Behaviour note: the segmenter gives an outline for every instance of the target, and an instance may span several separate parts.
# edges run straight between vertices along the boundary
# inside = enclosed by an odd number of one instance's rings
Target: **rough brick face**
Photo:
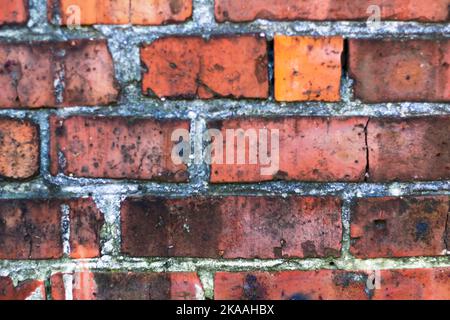
[[[79,12],[79,23],[82,25],[105,24],[123,24],[146,25],[160,25],[170,23],[177,23],[186,21],[192,16],[192,0],[49,0],[49,7],[51,12],[59,11],[63,25],[72,25],[77,23],[76,16]],[[49,17],[52,19],[53,15]]]
[[[62,237],[61,222],[63,210],[69,210],[70,232],[69,242],[70,248],[70,258],[93,258],[99,256],[100,250],[100,232],[103,222],[103,217],[90,197],[85,199],[23,200],[0,200],[0,259],[54,259],[62,256]]]
[[[105,41],[74,40],[69,42],[32,42],[28,44],[0,44],[0,85],[5,93],[0,96],[0,108],[30,108],[83,105],[102,105],[112,103],[116,101],[118,93],[113,62]]]
[[[2,118],[0,118],[0,177],[15,179],[26,179],[31,177],[38,173],[39,169],[39,130],[37,126],[31,122],[27,121]]]
[[[202,299],[204,295],[203,289],[198,276],[194,273],[93,273],[87,270],[86,271],[70,274],[63,274],[59,273],[52,276],[51,281],[51,295],[54,300],[65,300],[69,297],[75,300],[193,300]],[[64,281],[64,277],[70,280]]]
[[[269,91],[267,45],[266,40],[257,36],[247,35],[245,36],[223,37],[214,37],[209,40],[205,40],[199,37],[173,37],[159,39],[141,49],[141,58],[147,69],[143,76],[143,91],[147,94],[154,94],[161,98],[197,98],[206,99],[220,97],[245,98],[268,98]]]
[[[86,199],[79,199],[68,202],[70,225],[70,257],[75,259],[88,258],[100,257],[100,234],[104,221],[103,215],[97,208],[94,202],[90,197]]]
[[[448,0],[436,0],[425,2],[421,0],[393,0],[389,1],[383,0],[295,0],[215,0],[215,14],[216,18],[219,22],[230,21],[237,22],[252,21],[258,19],[281,20],[366,20],[374,14],[367,9],[374,4],[381,8],[381,20],[413,20],[427,22],[442,22],[448,20],[449,16]]]
[[[51,171],[54,176],[60,173],[79,177],[120,179],[118,178],[143,179],[178,182],[186,182],[188,178],[186,164],[176,165],[171,158],[173,146],[177,143],[171,141],[173,132],[178,129],[189,130],[189,122],[180,120],[165,121],[152,119],[138,119],[114,117],[109,118],[93,117],[82,117],[78,116],[64,119],[55,117],[51,118]]]
[[[46,298],[45,288],[44,281],[36,280],[28,280],[20,283],[16,286],[14,286],[13,281],[8,277],[0,277],[0,300],[31,300],[29,299],[38,300],[45,300]]]
[[[330,270],[310,271],[300,271],[241,273],[231,273],[221,272],[215,274],[215,299],[222,300],[359,300],[370,299],[381,300],[388,299],[405,300],[412,299],[417,300],[446,299],[450,298],[450,268],[435,268],[437,269],[385,270],[379,271],[379,287],[370,284],[375,280],[375,273],[362,271],[334,271]]]
[[[129,198],[122,205],[121,213],[122,225],[122,253],[133,256],[153,256],[227,258],[271,258],[340,256],[340,241],[342,232],[341,219],[341,201],[335,198],[314,198],[292,197],[284,199],[280,197],[249,197],[201,198],[197,197],[171,200],[159,198]]]
[[[328,38],[294,37],[284,36],[275,36],[275,97],[277,101],[340,101],[341,63],[341,56],[343,49],[343,39],[338,37]]]
[[[405,101],[418,101],[441,102],[450,101],[450,40],[411,40],[405,41],[383,40],[349,40],[349,69],[350,75],[356,82],[354,90],[356,98],[369,103]]]
[[[417,181],[446,180],[450,179],[450,117],[426,117],[397,119],[375,118],[371,119],[368,126],[369,164],[369,175],[370,181]]]
[[[352,208],[351,223],[351,253],[357,257],[362,258],[419,256],[434,256],[445,255],[447,250],[447,226],[450,209],[449,205],[450,200],[448,196],[434,197],[379,198],[358,199]]]
[[[256,164],[251,164],[248,155],[245,164],[238,164],[237,160],[231,163],[226,160],[225,150],[222,164],[216,161],[211,164],[211,182],[215,183],[230,182],[251,182],[275,180],[324,181],[360,181],[364,180],[366,164],[365,129],[368,118],[331,118],[309,117],[295,117],[291,118],[269,119],[248,119],[240,118],[210,123],[209,128],[221,130],[223,137],[227,137],[226,131],[230,129],[254,130],[258,131],[265,128],[269,130],[279,130],[279,170],[270,174],[260,170],[271,166],[261,165],[261,160]],[[238,142],[235,142],[235,157],[238,156]],[[245,149],[247,155],[250,143],[246,143]],[[268,134],[269,142],[271,136]]]
[[[0,6],[3,10],[0,10],[0,26],[6,24],[23,24],[27,22],[28,18],[28,0],[0,0]]]
[[[24,259],[54,259],[62,256],[61,223],[61,213],[58,204],[48,200],[0,200],[0,259],[9,259],[13,260]]]

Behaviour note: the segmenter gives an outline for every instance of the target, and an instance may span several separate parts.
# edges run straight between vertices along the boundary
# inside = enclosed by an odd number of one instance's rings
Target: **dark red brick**
[[[426,102],[450,102],[450,40],[410,40],[406,41],[384,40],[349,40],[349,65],[350,77],[355,80],[355,97],[367,103],[411,101]]]
[[[56,274],[51,277],[52,287],[52,298],[55,300],[65,300],[71,298],[74,300],[200,300],[204,298],[204,294],[202,286],[197,274],[192,273],[108,273],[92,272],[87,270],[71,274]],[[62,277],[67,277],[66,284]]]
[[[431,117],[393,119],[381,118],[374,118],[370,120],[368,127],[369,165],[369,179],[376,182],[393,181],[419,181],[446,180],[450,179],[450,117]]]
[[[341,219],[341,202],[338,198],[278,197],[217,197],[211,198],[193,197],[181,199],[143,198],[128,198],[122,205],[121,211],[122,231],[122,252],[127,255],[141,257],[192,257],[215,258],[257,258],[320,257],[340,255],[342,230]]]
[[[446,255],[447,246],[446,242],[447,232],[447,222],[450,210],[449,204],[450,200],[449,196],[433,197],[380,198],[358,199],[353,207],[351,218],[351,253],[358,258],[427,256],[435,256]]]

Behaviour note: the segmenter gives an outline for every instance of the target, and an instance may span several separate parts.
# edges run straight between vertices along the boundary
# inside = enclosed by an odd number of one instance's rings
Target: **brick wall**
[[[0,299],[450,299],[450,52],[449,1],[378,1],[140,0],[106,1],[60,0],[0,1]],[[251,141],[262,142],[262,134],[251,130],[265,130],[271,139],[265,149],[268,159],[253,153]],[[232,131],[232,146],[216,140]],[[212,141],[215,145],[216,162],[207,162]],[[378,9],[381,23],[367,22]],[[216,136],[204,139],[207,129]]]

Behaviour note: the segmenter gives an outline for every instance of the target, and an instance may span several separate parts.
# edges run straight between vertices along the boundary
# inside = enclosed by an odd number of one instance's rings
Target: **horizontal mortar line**
[[[12,271],[17,277],[17,273],[31,271],[36,273],[84,271],[107,271],[168,272],[217,271],[277,271],[326,269],[331,270],[378,270],[424,268],[450,267],[450,256],[436,257],[383,258],[369,259],[318,258],[302,259],[276,259],[272,260],[246,259],[221,260],[213,259],[173,258],[151,258],[147,259],[129,258],[117,259],[109,257],[105,259],[67,260],[6,260],[0,261],[0,270]]]
[[[180,118],[188,120],[192,117],[192,113],[201,115],[205,120],[212,120],[243,116],[279,117],[294,116],[313,116],[334,117],[338,116],[349,117],[355,116],[384,117],[408,117],[442,115],[450,115],[450,103],[413,102],[366,104],[355,102],[327,103],[316,102],[294,103],[281,103],[268,101],[219,99],[207,101],[195,100],[174,100],[164,101],[147,99],[142,101],[106,106],[81,106],[61,108],[15,109],[0,109],[0,116],[10,116],[22,118],[30,117],[41,114],[65,117],[76,115],[95,116],[115,116],[152,117],[164,119]]]
[[[43,28],[13,27],[0,31],[0,38],[16,40],[20,37],[37,38],[59,40],[81,38],[104,37],[125,38],[130,42],[154,39],[166,35],[201,35],[224,34],[246,34],[250,33],[263,34],[271,37],[275,34],[328,36],[341,35],[350,38],[379,38],[388,36],[402,38],[413,36],[417,37],[435,35],[445,38],[450,36],[450,26],[446,23],[422,23],[414,22],[382,21],[379,28],[369,27],[366,22],[348,21],[329,21],[323,22],[305,21],[280,22],[259,20],[255,22],[245,23],[212,23],[200,24],[195,21],[191,21],[186,23],[161,26],[104,25],[85,26],[75,29],[50,25]]]
[[[149,196],[156,195],[168,197],[211,196],[254,196],[277,195],[322,196],[332,196],[355,198],[392,196],[400,197],[427,195],[450,195],[450,181],[387,183],[325,183],[291,182],[271,182],[248,184],[223,184],[219,185],[213,184],[204,185],[190,184],[175,184],[138,181],[131,183],[126,180],[113,181],[101,179],[87,179],[83,178],[69,182],[58,177],[54,184],[47,185],[41,179],[37,181],[21,183],[4,181],[0,185],[0,198],[5,199],[11,198],[18,199],[53,197],[83,197],[93,194],[98,195]]]

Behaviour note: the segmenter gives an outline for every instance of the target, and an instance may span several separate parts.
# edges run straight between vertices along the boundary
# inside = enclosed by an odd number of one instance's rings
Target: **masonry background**
[[[262,101],[216,99],[208,101],[164,101],[146,98],[141,93],[141,77],[139,47],[141,43],[149,43],[158,38],[169,35],[261,34],[271,40],[275,33],[290,35],[327,36],[340,35],[348,39],[358,38],[431,39],[450,36],[450,25],[443,23],[424,24],[413,22],[385,22],[378,28],[368,28],[364,22],[274,22],[260,21],[249,23],[219,25],[214,18],[214,7],[211,0],[193,0],[194,11],[192,20],[184,24],[149,27],[109,26],[82,27],[76,31],[48,24],[46,0],[30,0],[30,19],[26,27],[0,27],[0,42],[11,42],[37,40],[108,39],[108,45],[113,57],[117,78],[122,89],[119,103],[113,106],[89,107],[82,106],[60,109],[18,110],[0,109],[0,115],[20,119],[30,119],[40,125],[41,155],[40,175],[35,179],[24,182],[0,181],[0,199],[59,198],[76,198],[91,195],[105,217],[105,224],[101,233],[102,257],[81,262],[67,258],[48,261],[20,261],[0,260],[0,276],[9,276],[17,283],[30,278],[48,279],[52,273],[89,269],[93,271],[144,271],[155,272],[196,271],[200,275],[206,298],[213,298],[213,279],[215,271],[269,271],[326,269],[361,270],[450,267],[449,256],[408,258],[388,258],[365,260],[356,259],[349,253],[350,243],[349,217],[352,204],[357,198],[387,196],[450,195],[450,181],[397,183],[327,183],[271,182],[256,184],[210,185],[209,180],[209,166],[191,164],[188,169],[191,179],[188,185],[120,180],[72,178],[60,175],[54,178],[49,171],[48,147],[49,143],[49,116],[54,115],[60,116],[83,115],[150,117],[164,119],[191,119],[191,132],[193,144],[201,144],[201,136],[208,120],[219,120],[239,116],[259,116],[263,117],[280,116],[380,116],[399,117],[450,114],[450,103],[384,103],[367,105],[352,99],[352,81],[345,72],[342,78],[341,93],[342,101],[338,103],[323,103],[317,102],[280,104],[270,100]],[[120,255],[120,223],[119,210],[121,201],[127,196],[153,195],[172,197],[199,195],[273,195],[336,196],[343,199],[343,247],[341,258],[314,259],[232,260],[179,258],[128,258]]]

